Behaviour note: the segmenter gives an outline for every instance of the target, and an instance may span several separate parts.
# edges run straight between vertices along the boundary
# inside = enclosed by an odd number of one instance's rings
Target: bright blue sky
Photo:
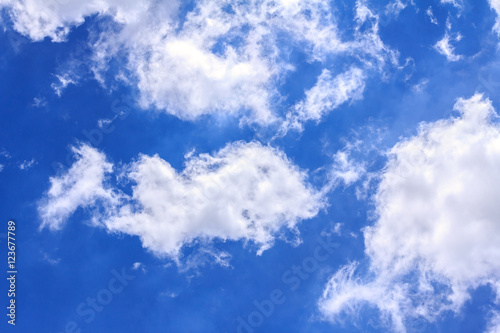
[[[17,222],[17,327],[0,322],[1,332],[257,332],[495,332],[500,329],[500,213],[496,200],[500,185],[500,130],[493,109],[500,110],[499,28],[495,29],[499,1],[380,1],[226,2],[127,2],[27,1],[0,0],[3,30],[0,34],[0,218]],[[76,308],[98,294],[114,296],[91,319]],[[267,317],[254,305],[271,299],[278,289],[280,302]],[[123,268],[132,279],[115,294],[108,292]],[[291,273],[292,267],[317,264],[310,273]],[[5,279],[0,284],[3,307],[7,304]],[[320,246],[325,242],[335,243],[331,254]],[[6,261],[5,238],[0,238],[1,249]]]

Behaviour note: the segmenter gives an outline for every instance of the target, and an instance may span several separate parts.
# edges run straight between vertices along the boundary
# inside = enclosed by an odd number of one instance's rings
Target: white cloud
[[[463,8],[463,1],[461,0],[441,0],[441,4],[450,4],[459,9]]]
[[[349,149],[346,150],[338,151],[333,157],[334,160],[330,175],[330,181],[332,186],[335,187],[341,182],[343,182],[345,186],[349,186],[358,181],[362,176],[366,174],[366,170],[364,165],[360,163],[357,163],[350,158],[349,153]]]
[[[47,104],[47,103],[46,99],[42,97],[42,98],[35,97],[33,101],[32,107],[33,106],[37,108],[41,108],[46,106]]]
[[[266,87],[275,70],[260,58],[250,55],[242,57],[229,47],[224,57],[218,56],[197,45],[193,40],[181,40],[174,38],[153,51],[148,60],[142,58],[134,69],[139,79],[138,87],[141,91],[140,105],[145,108],[153,106],[166,111],[182,119],[193,120],[201,115],[219,112],[230,113],[236,113],[242,110],[253,110],[255,122],[266,123],[272,122],[274,117],[269,109],[269,103],[270,93]]]
[[[112,164],[106,161],[105,155],[87,145],[81,145],[78,147],[72,147],[72,151],[76,156],[77,160],[65,174],[50,178],[50,188],[40,202],[38,208],[42,223],[41,227],[48,227],[53,230],[60,229],[67,219],[80,207],[87,207],[94,204],[98,200],[115,203],[117,199],[110,189],[105,187],[104,182],[107,174],[112,173]]]
[[[283,130],[285,133],[288,129],[293,128],[301,130],[303,123],[309,120],[319,121],[324,115],[337,108],[345,102],[360,99],[365,87],[365,76],[362,70],[356,67],[352,67],[347,71],[333,78],[331,72],[325,69],[318,78],[316,85],[307,91],[304,99],[295,105],[294,109],[287,114],[287,118],[283,125]]]
[[[157,156],[143,156],[132,165],[128,177],[136,183],[132,195],[133,203],[120,207],[119,212],[106,219],[104,223],[109,230],[123,232],[141,237],[144,246],[157,253],[176,256],[183,245],[198,239],[247,240],[255,242],[259,247],[261,252],[271,246],[275,236],[282,227],[293,229],[298,221],[314,217],[322,205],[320,196],[305,183],[305,174],[299,171],[280,151],[254,143],[236,143],[227,146],[213,156],[203,154],[188,160],[182,173],[176,172],[168,163]]]
[[[116,116],[111,119],[100,119],[97,121],[97,125],[100,129],[101,128],[105,127],[109,125],[115,120],[117,116]]]
[[[34,158],[30,160],[25,160],[21,163],[18,166],[20,170],[26,170],[32,167],[32,166],[37,164],[37,163]]]
[[[78,78],[69,73],[64,73],[66,74],[59,75],[55,75],[57,79],[57,82],[52,83],[51,86],[54,91],[56,95],[60,97],[67,86],[72,85],[70,84],[74,85],[78,82]]]
[[[132,269],[133,270],[137,270],[142,267],[143,267],[143,264],[139,262],[135,262],[132,266],[131,270]]]
[[[66,0],[0,0],[0,6],[7,8],[11,16],[15,29],[22,34],[27,36],[36,41],[43,40],[46,36],[56,42],[64,41],[71,28],[82,24],[87,16],[94,14],[112,15],[119,23],[127,23],[133,20],[134,16],[141,11],[148,7],[149,1],[138,2],[127,0],[123,1],[119,0],[92,0],[88,1]]]
[[[413,92],[418,93],[420,93],[424,91],[428,85],[429,83],[429,79],[425,79],[427,78],[423,79],[416,84],[412,86],[412,88]]]
[[[379,15],[374,13],[367,5],[367,1],[361,0],[356,1],[355,23],[356,37],[354,41],[348,43],[348,51],[353,52],[357,57],[361,57],[364,63],[367,68],[377,68],[381,71],[383,66],[387,63],[398,65],[398,59],[399,53],[386,46],[381,39],[379,33]]]
[[[492,316],[489,322],[487,329],[487,333],[500,333],[500,312],[496,311],[493,311]]]
[[[131,270],[137,271],[140,270],[144,273],[146,272],[145,265],[143,263],[139,262],[134,262],[131,268]]]
[[[382,66],[386,59],[393,56],[379,38],[374,22],[372,30],[357,32],[355,40],[343,42],[338,35],[338,30],[327,3],[318,1],[288,2],[255,2],[237,7],[231,4],[237,15],[229,14],[223,10],[225,4],[205,2],[189,15],[181,33],[168,35],[162,43],[152,40],[146,46],[150,52],[147,59],[141,56],[145,53],[141,48],[130,49],[130,66],[138,76],[141,93],[141,105],[145,107],[154,106],[184,119],[193,119],[203,114],[218,113],[236,114],[242,112],[247,115],[246,121],[268,124],[277,121],[271,100],[280,98],[272,87],[294,67],[283,59],[282,50],[278,44],[278,34],[286,34],[297,46],[303,44],[302,48],[312,59],[323,60],[327,56],[349,53],[361,58],[367,66]],[[365,6],[357,6],[357,12],[369,12],[373,20],[377,20]],[[366,21],[368,14],[358,14],[359,26]],[[218,53],[211,50],[217,45],[221,45]],[[243,40],[236,44],[232,40]]]
[[[453,41],[457,42],[461,40],[461,35],[459,34],[453,36],[448,33],[448,31],[447,30],[444,36],[444,37],[435,44],[434,47],[438,52],[446,57],[448,61],[452,62],[461,60],[464,57],[461,55],[455,54],[455,47],[450,43]]]
[[[459,312],[462,306],[470,297],[469,291],[481,285],[490,285],[497,295],[496,305],[500,305],[500,207],[497,202],[500,195],[500,126],[490,101],[478,94],[469,99],[459,99],[454,107],[461,115],[454,119],[448,119],[421,125],[418,135],[400,142],[390,150],[388,163],[382,174],[379,186],[374,198],[377,219],[374,225],[364,230],[366,253],[370,260],[369,273],[364,276],[356,273],[357,263],[349,264],[337,272],[330,280],[319,303],[320,309],[327,319],[336,322],[367,304],[378,308],[384,321],[388,322],[394,331],[406,332],[407,321],[414,319],[436,320],[444,311]]]
[[[331,58],[338,56],[348,56],[358,63],[359,70],[365,72],[382,71],[386,63],[397,63],[397,53],[383,43],[378,33],[378,16],[371,11],[362,0],[357,1],[353,9],[355,13],[355,32],[352,38],[345,39],[329,2],[316,0],[298,1],[253,1],[236,3],[232,1],[200,1],[183,19],[178,10],[178,2],[95,0],[84,2],[65,0],[60,4],[53,0],[52,6],[47,6],[46,0],[0,0],[0,5],[9,9],[15,30],[38,41],[46,36],[56,41],[63,41],[71,27],[82,23],[85,17],[96,13],[110,21],[100,25],[101,31],[90,31],[89,43],[93,50],[91,66],[96,78],[104,84],[109,62],[114,58],[126,59],[126,68],[116,75],[130,84],[136,84],[140,92],[139,103],[144,108],[156,108],[185,120],[192,120],[206,114],[215,114],[241,116],[243,122],[270,124],[280,121],[279,104],[284,98],[276,88],[285,82],[288,73],[294,70],[294,64],[290,62],[288,55],[295,48],[307,55],[310,60],[323,63],[324,69],[332,76],[342,76],[330,68]],[[66,72],[53,87],[58,95],[69,84],[75,83],[76,79]]]
[[[497,16],[496,22],[493,29],[499,36],[500,34],[500,0],[489,0],[490,5],[491,9],[495,11]]]
[[[435,17],[431,6],[428,6],[430,7],[426,10],[426,14],[429,18],[431,22],[432,23],[438,25],[438,21],[436,17]]]
[[[387,13],[391,13],[395,15],[396,16],[398,16],[401,11],[406,8],[408,4],[403,2],[400,0],[394,0],[394,1],[389,3],[386,5],[386,9]]]
[[[4,168],[4,165],[0,164],[0,172],[2,172]]]
[[[323,197],[308,184],[306,173],[300,170],[279,150],[256,143],[237,142],[229,145],[213,155],[203,154],[187,159],[183,172],[177,172],[169,163],[157,156],[140,156],[122,177],[134,183],[132,196],[127,197],[117,190],[112,191],[103,183],[105,174],[113,169],[103,154],[92,148],[85,146],[74,150],[80,157],[66,174],[51,179],[52,186],[41,206],[40,211],[45,225],[55,228],[60,226],[78,206],[92,206],[97,199],[105,199],[104,209],[94,213],[93,223],[104,227],[111,232],[118,232],[139,236],[144,247],[161,256],[165,255],[178,260],[182,246],[195,243],[208,244],[213,240],[241,240],[254,243],[260,253],[272,246],[275,238],[285,229],[297,232],[296,224],[302,220],[314,217],[323,206]],[[209,255],[224,265],[227,255],[209,250]],[[116,198],[122,198],[120,204]]]
[[[62,260],[59,258],[54,258],[45,252],[43,251],[41,251],[42,257],[43,255],[43,260],[50,264],[51,265],[56,265]]]
[[[168,297],[173,299],[174,298],[178,297],[180,295],[176,292],[168,291],[164,291],[159,294],[160,297]]]
[[[205,244],[202,248],[195,252],[187,256],[183,256],[182,261],[177,261],[178,269],[182,272],[196,270],[200,267],[207,265],[218,265],[225,268],[233,268],[230,263],[232,257],[229,253],[225,251],[221,251],[216,249],[212,246]]]
[[[320,234],[322,237],[326,237],[334,235],[340,236],[342,232],[341,231],[343,224],[344,223],[335,223],[332,228],[332,226],[322,231]]]
[[[8,159],[12,158],[11,157],[10,153],[6,150],[4,149],[6,148],[2,148],[0,151],[0,156],[4,157]]]

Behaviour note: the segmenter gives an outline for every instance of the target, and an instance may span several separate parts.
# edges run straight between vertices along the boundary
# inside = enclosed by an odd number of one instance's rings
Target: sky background
[[[17,223],[17,324],[12,328],[4,317],[0,331],[35,332],[500,332],[500,241],[500,224],[496,199],[500,181],[494,172],[500,165],[500,131],[494,109],[500,110],[499,1],[388,1],[220,2],[90,1],[85,6],[72,1],[0,0],[1,15],[0,50],[0,211],[5,233],[10,218]],[[77,313],[78,305],[99,294],[122,269],[133,279],[90,319]],[[267,316],[258,313],[258,325],[248,325],[252,313],[278,288],[284,301]],[[284,274],[309,261],[318,264],[296,285],[285,281]],[[312,258],[325,241],[336,245],[323,262]],[[237,176],[217,179],[213,190],[210,175],[220,176],[225,165]],[[271,185],[254,196],[243,193],[249,188]],[[429,231],[437,237],[423,245],[413,239],[426,239]],[[6,238],[0,238],[6,270]],[[450,201],[433,200],[435,194],[451,197]],[[149,163],[170,164],[172,172]],[[340,274],[354,264],[352,276]],[[181,181],[165,181],[168,172]],[[0,290],[8,291],[6,279],[1,280]],[[250,207],[242,214],[232,212],[246,205]],[[469,213],[452,218],[463,207]],[[464,188],[452,190],[455,179]],[[1,291],[3,307],[7,305],[6,293]],[[474,254],[460,255],[457,248]]]

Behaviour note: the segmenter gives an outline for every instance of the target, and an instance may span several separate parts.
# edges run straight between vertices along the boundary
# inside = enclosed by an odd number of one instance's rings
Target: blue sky
[[[500,4],[499,0],[383,1],[146,1],[0,0],[2,31],[0,35],[0,214],[5,228],[0,233],[5,272],[7,220],[17,221],[17,325],[9,325],[5,315],[0,324],[2,332],[500,332],[500,212],[497,202],[500,192],[500,129],[498,119],[500,107]],[[1,302],[6,307],[9,301],[4,291]],[[0,289],[9,290],[5,278]]]

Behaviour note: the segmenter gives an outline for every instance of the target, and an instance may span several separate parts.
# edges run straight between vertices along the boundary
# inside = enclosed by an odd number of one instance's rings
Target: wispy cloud
[[[117,199],[115,195],[104,183],[107,174],[111,173],[113,169],[112,164],[106,161],[105,155],[86,145],[81,145],[78,147],[72,147],[72,150],[78,159],[65,174],[58,177],[50,177],[50,188],[46,193],[39,205],[39,213],[42,219],[42,223],[41,227],[48,227],[51,229],[60,229],[70,215],[71,215],[80,207],[86,207],[93,204],[98,200],[102,200],[107,203],[116,203]]]
[[[32,105],[37,108],[41,108],[46,106],[47,105],[47,101],[43,98],[36,97],[33,99],[33,103]]]
[[[11,157],[10,153],[4,148],[3,148],[1,149],[0,150],[0,156],[4,157],[5,158],[10,159]]]
[[[332,78],[330,70],[324,70],[318,78],[315,86],[305,92],[305,98],[294,106],[293,110],[288,113],[285,121],[282,126],[282,132],[285,133],[290,129],[295,129],[302,130],[303,123],[310,120],[319,121],[325,115],[338,107],[342,104],[349,101],[353,101],[361,98],[365,87],[365,74],[361,69],[354,67],[347,71]]]
[[[53,89],[56,95],[60,97],[67,86],[76,84],[78,80],[78,79],[74,77],[70,74],[68,73],[64,73],[66,74],[57,75],[56,73],[55,77],[57,78],[57,82],[52,83],[51,86]]]
[[[430,7],[426,10],[426,14],[429,18],[431,22],[432,23],[437,25],[439,24],[437,18],[435,17],[431,6],[428,6]]]
[[[451,31],[451,24],[449,19],[446,24],[446,31],[444,37],[435,44],[434,47],[438,52],[446,57],[448,61],[453,62],[463,59],[463,56],[455,53],[455,48],[452,44],[452,42],[456,42],[461,41],[462,37],[460,33],[452,34]]]
[[[133,262],[133,266],[132,264],[131,270],[136,271],[140,270],[141,271],[144,273],[146,272],[146,269],[144,264],[140,262],[135,262],[134,264]]]
[[[493,29],[500,37],[500,0],[489,0],[489,4],[490,2],[491,9],[495,11],[497,16],[495,25],[494,25]]]
[[[412,86],[412,90],[416,93],[419,93],[423,92],[429,83],[429,80],[427,79],[422,79],[421,81],[416,84]]]
[[[19,169],[22,170],[26,170],[32,167],[37,164],[36,160],[34,159],[30,159],[32,160],[25,160],[22,162],[18,164]]]
[[[50,256],[50,255],[45,252],[42,251],[43,260],[50,264],[51,265],[56,265],[60,263],[61,259],[59,258],[54,258]]]

